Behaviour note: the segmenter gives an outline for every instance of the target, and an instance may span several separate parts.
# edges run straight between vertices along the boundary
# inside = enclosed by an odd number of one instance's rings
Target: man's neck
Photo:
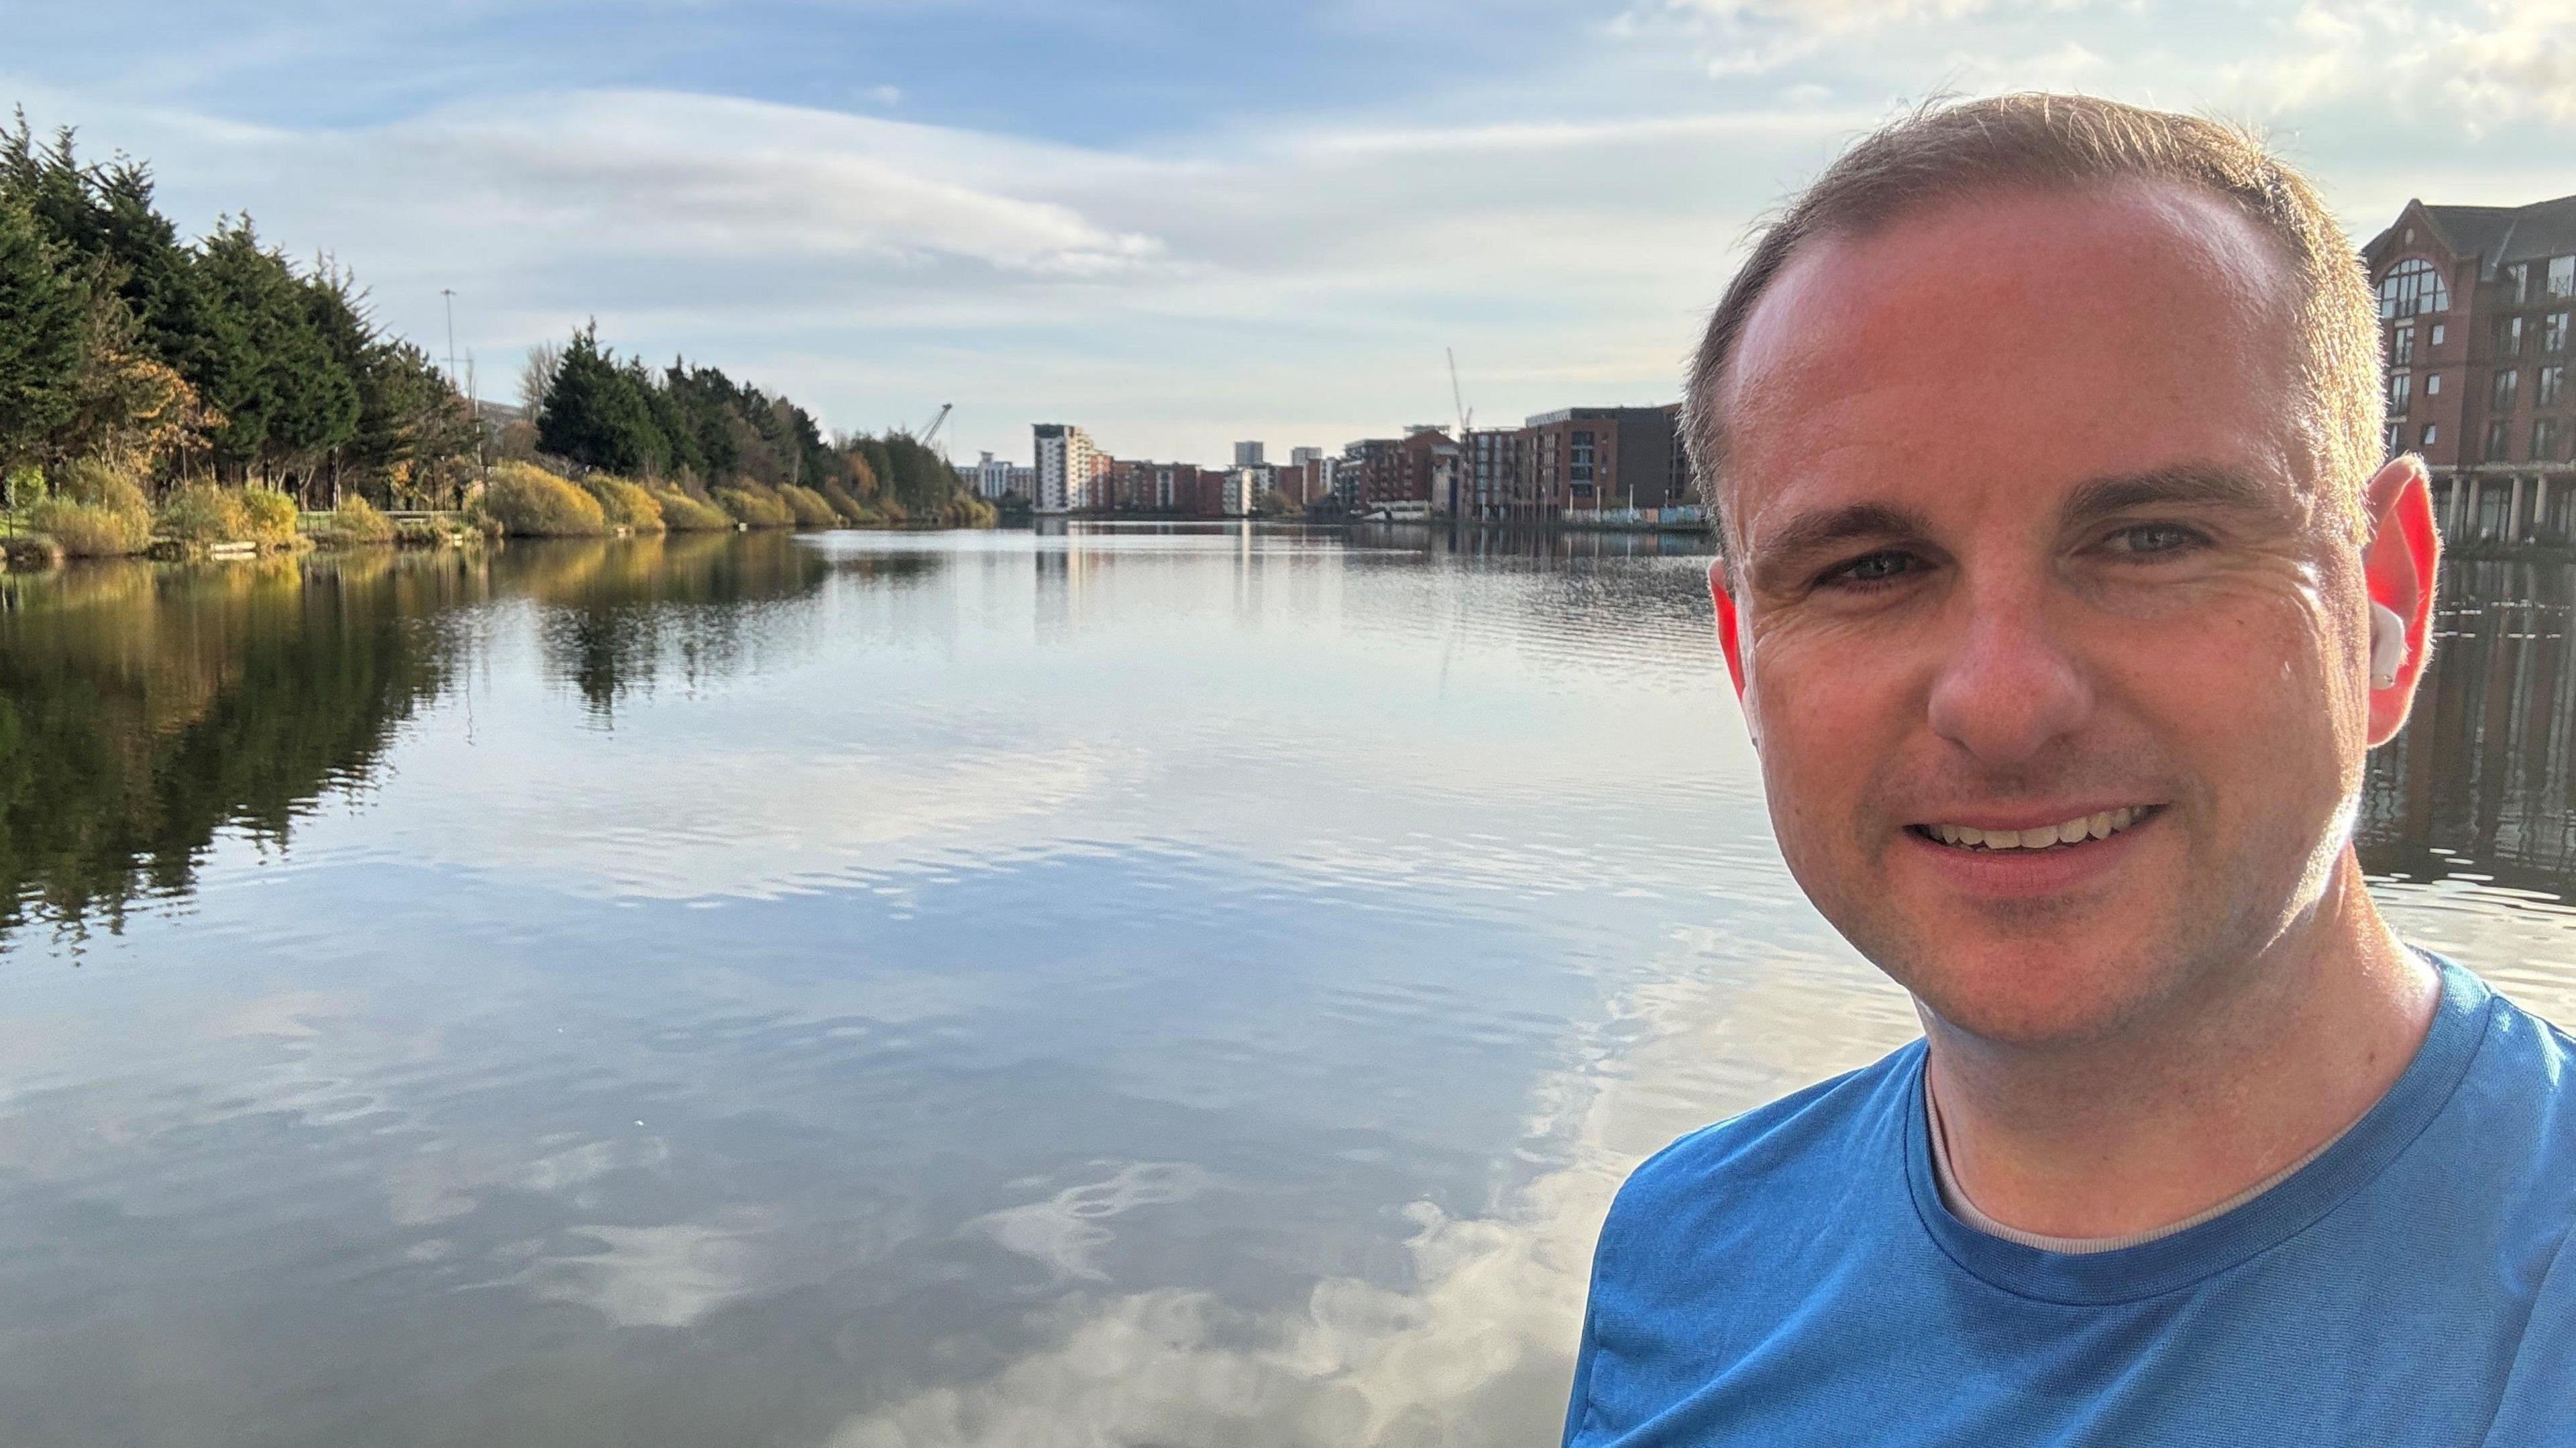
[[[1959,1188],[1982,1213],[2022,1231],[2069,1238],[2113,1237],[2154,1230],[2221,1203],[2303,1157],[2365,1113],[2403,1072],[2428,1029],[2440,992],[2434,972],[2398,942],[2369,900],[2349,850],[2308,918],[2243,971],[2119,1037],[2073,1050],[2030,1050],[1972,1038],[1927,1013],[1929,1088],[1937,1093]]]

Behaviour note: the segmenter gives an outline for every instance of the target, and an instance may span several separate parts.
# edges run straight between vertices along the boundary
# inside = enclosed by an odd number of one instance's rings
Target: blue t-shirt
[[[1976,1231],[1942,1205],[1929,1156],[1920,1040],[1875,1064],[1683,1138],[1639,1167],[1619,1193],[1600,1236],[1564,1441],[1571,1445],[1819,1444],[2576,1445],[2576,1044],[2445,961],[2441,1000],[2428,1036],[2389,1093],[2338,1141],[2279,1185],[2212,1221],[2141,1245],[2094,1254],[2051,1253]]]

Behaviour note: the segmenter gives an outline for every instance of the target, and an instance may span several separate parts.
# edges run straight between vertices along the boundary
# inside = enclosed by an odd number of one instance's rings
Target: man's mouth
[[[1943,845],[1981,851],[2040,850],[2068,847],[2108,838],[2160,813],[2161,805],[2127,806],[2078,816],[2060,822],[2027,828],[1983,828],[1971,825],[1943,823],[1916,824],[1908,827],[1912,832]]]

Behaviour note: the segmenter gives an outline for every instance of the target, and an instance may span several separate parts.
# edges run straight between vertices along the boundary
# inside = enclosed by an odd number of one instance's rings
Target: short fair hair
[[[1927,205],[1990,190],[2081,188],[2125,181],[2167,182],[2215,193],[2253,221],[2281,249],[2295,293],[2289,305],[2302,403],[2296,410],[2315,470],[2307,482],[2361,536],[2364,485],[2381,457],[2385,407],[2374,302],[2360,258],[2310,182],[2275,156],[2253,134],[2230,123],[2082,96],[2022,92],[1979,100],[1936,100],[1855,143],[1755,236],[1752,251],[1713,313],[1689,373],[1683,416],[1686,446],[1722,552],[1729,550],[1720,494],[1729,446],[1722,392],[1741,333],[1751,313],[1800,245],[1821,236],[1867,234]]]

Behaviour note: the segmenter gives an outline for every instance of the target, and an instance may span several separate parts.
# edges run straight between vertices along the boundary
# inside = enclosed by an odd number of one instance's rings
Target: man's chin
[[[2032,1048],[2079,1043],[2118,1034],[2159,996],[2164,982],[2159,952],[2132,938],[2117,943],[2073,935],[2047,939],[1986,937],[1955,940],[1880,964],[1948,1027],[1999,1045]]]

